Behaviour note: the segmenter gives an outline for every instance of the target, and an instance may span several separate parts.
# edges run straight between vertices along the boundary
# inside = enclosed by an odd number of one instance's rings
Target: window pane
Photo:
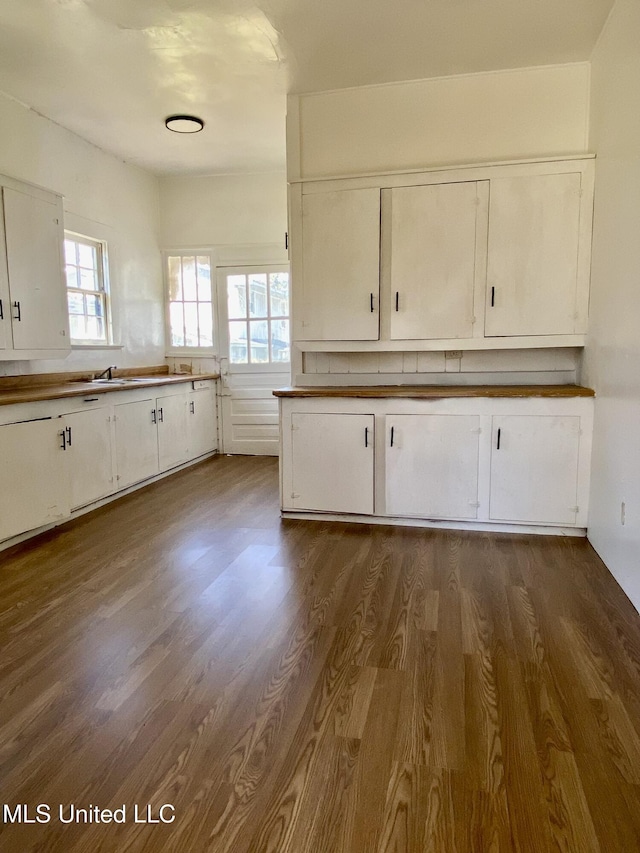
[[[65,239],[64,243],[65,257],[65,262],[68,264],[77,264],[76,248],[76,244],[77,245],[74,241]]]
[[[70,334],[72,339],[81,340],[86,340],[88,336],[87,335],[85,325],[85,319],[83,315],[72,314],[70,317]]]
[[[79,265],[86,268],[93,269],[97,266],[96,259],[96,250],[94,246],[90,246],[82,243],[78,243],[78,247]]]
[[[75,315],[82,315],[85,313],[84,304],[84,298],[82,294],[75,292],[68,292],[68,301],[69,313]]]
[[[72,288],[78,288],[77,268],[74,266],[66,266],[66,275],[67,287]]]
[[[289,316],[289,277],[287,273],[277,273],[269,275],[270,285],[271,311],[271,316]]]
[[[196,270],[195,257],[182,257],[182,272],[183,294],[182,298],[186,301],[194,301],[197,299]]]
[[[273,320],[271,324],[271,358],[272,362],[289,363],[290,357],[289,320]]]
[[[265,319],[260,321],[250,321],[250,361],[253,363],[269,363],[268,323]]]
[[[102,317],[91,316],[86,319],[87,333],[87,338],[91,340],[104,340],[104,325]]]
[[[86,313],[90,316],[94,316],[101,317],[103,313],[102,308],[102,301],[99,295],[88,295],[85,297],[86,303]]]
[[[250,312],[250,317],[268,317],[267,304],[267,278],[266,274],[253,274],[249,276]]]
[[[246,322],[233,321],[229,323],[229,355],[230,363],[239,364],[246,364],[248,361],[247,348],[247,327]]]
[[[211,302],[212,298],[211,283],[211,275],[210,262],[208,257],[197,257],[197,264],[198,300],[202,302]]]
[[[172,302],[170,305],[170,318],[171,340],[172,346],[184,346],[184,325],[183,304],[180,302]]]
[[[170,256],[168,259],[168,271],[169,293],[169,297],[171,301],[177,301],[183,298],[182,292],[181,269],[181,258],[176,256]]]
[[[213,327],[212,306],[211,302],[201,302],[199,305],[199,318],[200,340],[199,345],[203,347],[213,345]]]
[[[185,331],[185,346],[192,347],[196,347],[199,345],[198,324],[198,307],[196,302],[184,302]]]
[[[96,273],[92,270],[82,268],[79,270],[80,278],[80,287],[85,290],[98,290],[98,282]]]
[[[227,277],[228,303],[228,315],[229,319],[238,319],[245,318],[247,314],[246,291],[246,277],[243,275],[231,275]]]

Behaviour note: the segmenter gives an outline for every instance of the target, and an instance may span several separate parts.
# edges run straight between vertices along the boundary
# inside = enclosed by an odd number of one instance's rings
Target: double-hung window
[[[64,246],[67,293],[71,341],[75,344],[110,344],[109,303],[106,270],[106,248],[104,243],[75,233],[65,232]]]

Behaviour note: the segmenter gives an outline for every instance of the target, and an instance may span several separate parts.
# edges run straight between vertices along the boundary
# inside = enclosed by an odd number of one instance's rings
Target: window
[[[169,339],[171,349],[180,348],[209,349],[213,347],[213,308],[211,270],[211,259],[209,255],[191,254],[167,255],[168,296],[169,300]]]
[[[290,360],[289,313],[289,273],[282,271],[272,272],[253,272],[246,274],[231,273],[226,277],[229,339],[229,359],[231,364],[288,364]]]
[[[108,344],[110,337],[108,293],[105,271],[106,267],[106,248],[104,243],[81,235],[65,232],[64,244],[68,307],[70,323],[70,333],[72,342],[78,344]]]

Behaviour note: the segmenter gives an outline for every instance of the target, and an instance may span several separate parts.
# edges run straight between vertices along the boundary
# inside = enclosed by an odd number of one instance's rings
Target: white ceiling
[[[106,150],[157,173],[205,174],[279,170],[284,168],[284,117],[287,91],[302,92],[487,70],[588,60],[614,0],[254,0],[0,0],[0,89]],[[182,137],[164,130],[163,121],[168,114],[195,113],[207,122],[204,132]]]

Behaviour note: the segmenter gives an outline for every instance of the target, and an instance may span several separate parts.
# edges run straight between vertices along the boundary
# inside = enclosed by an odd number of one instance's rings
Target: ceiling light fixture
[[[204,121],[194,116],[188,115],[173,115],[165,118],[165,126],[171,131],[178,133],[196,133],[200,131],[204,128]]]

